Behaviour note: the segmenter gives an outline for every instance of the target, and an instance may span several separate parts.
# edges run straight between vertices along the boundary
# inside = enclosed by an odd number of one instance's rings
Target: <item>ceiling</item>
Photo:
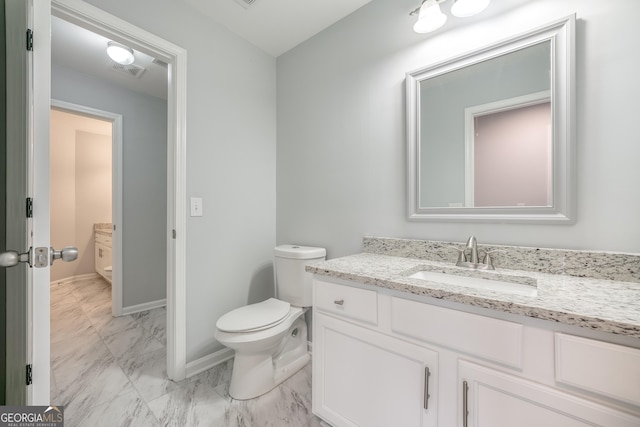
[[[215,21],[225,26],[230,30],[275,57],[280,55],[313,36],[371,1],[372,0],[181,0]]]
[[[235,33],[266,52],[276,57],[308,39],[372,0],[323,0],[319,1],[303,0],[174,0],[184,3]],[[134,51],[135,59],[134,65],[143,67],[144,71],[136,77],[130,70],[114,69],[115,63],[106,55],[107,38],[91,32],[52,15],[51,25],[52,41],[52,62],[105,80],[128,89],[163,99],[167,99],[167,65],[155,63],[153,58],[139,51]]]
[[[172,0],[195,10],[227,28],[268,53],[276,57],[298,45],[371,1],[365,0]],[[143,67],[144,71],[138,76],[134,76],[126,70],[114,70],[114,64],[105,53],[108,39],[53,16],[51,24],[52,28],[52,62],[101,78],[128,89],[163,99],[167,99],[167,64],[159,63],[149,56],[139,51],[134,51],[135,57],[134,65]],[[494,1],[489,11],[482,13],[483,19],[524,3],[529,0]],[[453,19],[448,28],[463,24],[464,19]]]

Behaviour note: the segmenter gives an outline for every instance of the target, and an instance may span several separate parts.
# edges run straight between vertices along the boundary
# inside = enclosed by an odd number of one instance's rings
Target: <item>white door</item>
[[[7,273],[7,348],[7,404],[49,405],[50,360],[49,313],[49,266],[54,257],[49,244],[49,118],[50,94],[50,0],[5,0],[7,51],[7,178],[6,187],[7,235],[6,252],[2,254],[2,262]],[[31,216],[27,214],[27,198],[32,200]],[[32,379],[27,378],[27,365],[31,367]],[[28,40],[27,31],[32,30],[32,46]],[[14,261],[21,261],[17,266],[9,267]],[[67,253],[62,258],[74,258]],[[24,254],[15,259],[16,252]]]
[[[28,236],[29,222],[26,215],[26,199],[28,194],[27,167],[27,126],[24,122],[28,119],[26,94],[28,77],[26,72],[30,58],[25,48],[27,18],[26,3],[7,0],[5,4],[6,24],[7,105],[6,164],[6,241],[5,248],[19,252],[26,252],[31,245]],[[26,264],[20,263],[14,267],[6,269],[7,327],[7,366],[6,401],[7,405],[24,405],[27,401],[27,375],[26,368],[29,362],[27,351],[27,302],[29,275],[29,269]],[[2,265],[9,265],[17,261],[5,258],[16,253],[3,253]]]
[[[314,318],[313,411],[332,425],[343,427],[384,427],[393,426],[412,427],[433,426],[437,424],[438,390],[438,354],[430,350],[316,312]]]

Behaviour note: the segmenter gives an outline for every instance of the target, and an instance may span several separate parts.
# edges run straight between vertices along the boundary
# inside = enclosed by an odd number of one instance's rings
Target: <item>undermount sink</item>
[[[423,280],[432,282],[477,289],[488,290],[526,296],[537,296],[537,281],[533,278],[522,276],[512,276],[500,274],[493,274],[480,271],[462,271],[458,269],[439,267],[423,266],[417,271],[410,272],[407,276],[409,278]]]

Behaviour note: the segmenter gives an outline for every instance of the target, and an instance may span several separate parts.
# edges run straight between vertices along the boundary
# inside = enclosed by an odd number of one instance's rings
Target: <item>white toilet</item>
[[[219,342],[236,351],[229,391],[230,396],[235,399],[243,400],[255,398],[271,390],[307,364],[310,358],[307,348],[307,326],[303,315],[312,304],[312,283],[311,274],[305,272],[305,265],[311,261],[325,259],[326,249],[293,245],[281,245],[274,248],[274,264],[277,299],[271,298],[265,301],[236,309],[224,315],[217,321],[215,337]]]

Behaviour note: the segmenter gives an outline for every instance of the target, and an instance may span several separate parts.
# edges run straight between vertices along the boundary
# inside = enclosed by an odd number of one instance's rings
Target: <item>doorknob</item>
[[[9,251],[0,253],[0,267],[11,267],[16,265],[21,262],[27,262],[31,268],[33,266],[39,268],[45,267],[50,264],[52,265],[55,260],[60,259],[65,262],[70,262],[76,260],[78,256],[78,248],[69,246],[63,248],[59,251],[56,251],[52,246],[50,249],[49,254],[47,254],[48,250],[46,247],[39,247],[34,250],[31,247],[28,252],[23,253],[19,253],[16,251]]]
[[[26,253],[19,253],[16,251],[8,251],[0,254],[0,267],[12,267],[22,262],[27,263],[31,267],[41,268],[48,266],[48,249],[45,247],[38,247],[34,249],[30,248]]]
[[[65,262],[70,262],[76,260],[78,256],[78,250],[76,247],[68,246],[63,248],[57,252],[52,246],[50,249],[50,263],[52,266],[55,260],[60,259]]]
[[[19,253],[15,251],[10,250],[10,251],[0,253],[0,267],[12,267],[16,265],[21,262],[26,262],[30,264],[31,254],[31,249],[27,252],[23,253]]]

